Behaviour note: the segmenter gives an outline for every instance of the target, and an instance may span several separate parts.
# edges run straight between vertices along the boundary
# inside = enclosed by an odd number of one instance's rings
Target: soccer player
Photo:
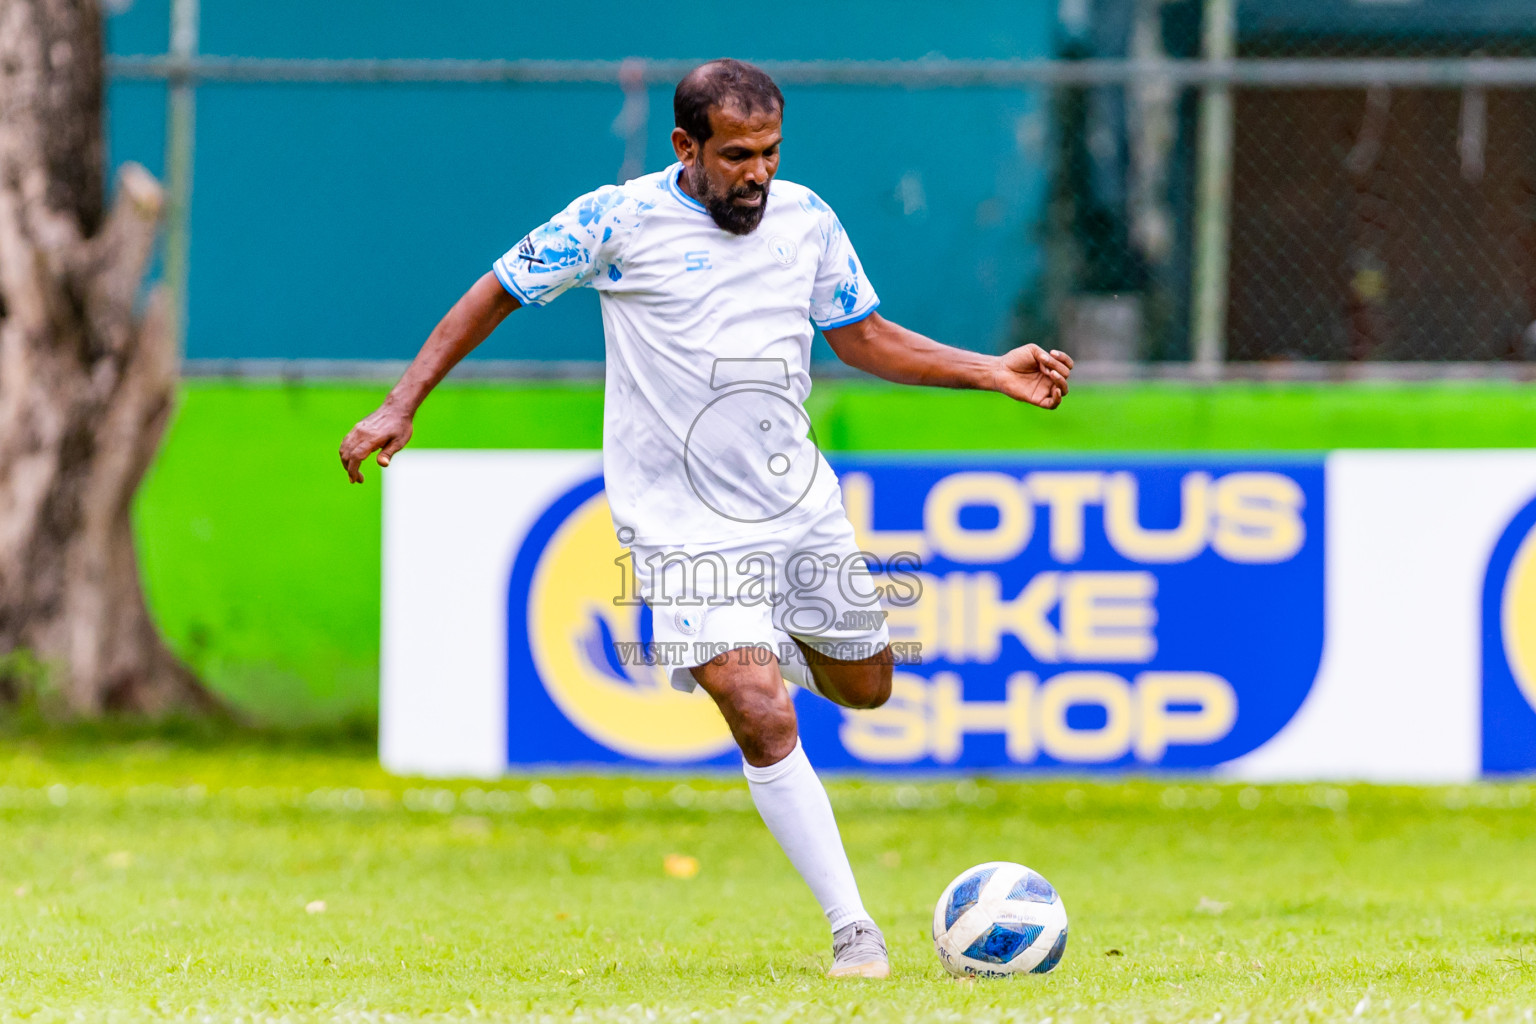
[[[411,438],[413,416],[431,390],[514,309],[546,304],[572,287],[591,286],[600,294],[606,349],[603,473],[617,538],[630,549],[641,592],[652,609],[657,650],[726,651],[708,661],[668,665],[671,685],[688,691],[699,685],[715,701],[740,748],[752,798],[769,829],[819,902],[833,930],[833,976],[887,977],[890,968],[883,936],[864,907],[826,793],[801,747],[787,679],[847,708],[878,708],[890,696],[893,660],[871,570],[859,553],[833,472],[815,447],[804,408],[814,324],[842,362],[896,383],[990,390],[1051,410],[1067,395],[1072,359],[1030,343],[998,357],[942,345],[879,316],[878,298],[837,216],[812,190],[777,178],[785,98],[769,76],[752,65],[724,58],[689,72],[675,90],[674,164],[664,170],[584,195],[518,242],[447,313],[380,408],[355,425],[339,449],[350,480],[362,483],[361,463],[373,452],[383,467]]]

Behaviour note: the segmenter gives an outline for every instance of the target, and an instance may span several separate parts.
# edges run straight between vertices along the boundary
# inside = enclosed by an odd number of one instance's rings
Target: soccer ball
[[[941,963],[953,975],[1001,976],[1025,973],[1045,973],[1056,967],[1064,953],[1067,940],[1067,915],[1059,895],[1045,878],[1023,865],[1007,862],[990,862],[973,867],[954,879],[944,891],[935,908],[933,937]]]

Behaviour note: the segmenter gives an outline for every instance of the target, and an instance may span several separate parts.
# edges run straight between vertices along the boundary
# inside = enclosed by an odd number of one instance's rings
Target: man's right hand
[[[382,468],[411,440],[413,414],[436,385],[510,313],[520,307],[519,301],[507,292],[492,272],[483,274],[441,320],[383,404],[376,411],[358,423],[345,438],[338,453],[352,483],[364,482],[359,466],[372,452],[379,451],[377,462]]]
[[[413,431],[412,416],[387,401],[374,412],[356,424],[343,441],[339,450],[340,459],[352,483],[365,482],[359,467],[371,453],[378,451],[377,464],[385,468],[393,456],[409,442]]]

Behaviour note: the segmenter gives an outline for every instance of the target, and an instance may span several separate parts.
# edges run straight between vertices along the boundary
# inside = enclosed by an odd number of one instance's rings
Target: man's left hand
[[[1059,350],[1046,351],[1036,344],[1030,343],[999,356],[992,383],[992,389],[1015,399],[1049,410],[1057,407],[1069,390],[1068,382],[1073,364],[1071,357]]]

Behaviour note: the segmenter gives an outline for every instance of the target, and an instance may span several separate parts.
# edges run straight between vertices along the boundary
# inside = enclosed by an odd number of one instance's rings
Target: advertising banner
[[[862,562],[830,568],[844,588],[869,598],[841,616],[887,627],[896,664],[891,699],[878,709],[850,711],[803,690],[795,700],[805,746],[817,767],[868,772],[1210,773],[1254,779],[1454,780],[1536,767],[1536,452],[1336,452],[1313,456],[831,457]],[[386,473],[382,757],[392,771],[485,776],[524,769],[737,766],[740,757],[709,697],[669,686],[669,670],[719,652],[657,641],[657,615],[685,637],[694,612],[636,601],[634,554],[615,538],[596,452],[405,452]],[[803,579],[775,581],[791,602]]]

